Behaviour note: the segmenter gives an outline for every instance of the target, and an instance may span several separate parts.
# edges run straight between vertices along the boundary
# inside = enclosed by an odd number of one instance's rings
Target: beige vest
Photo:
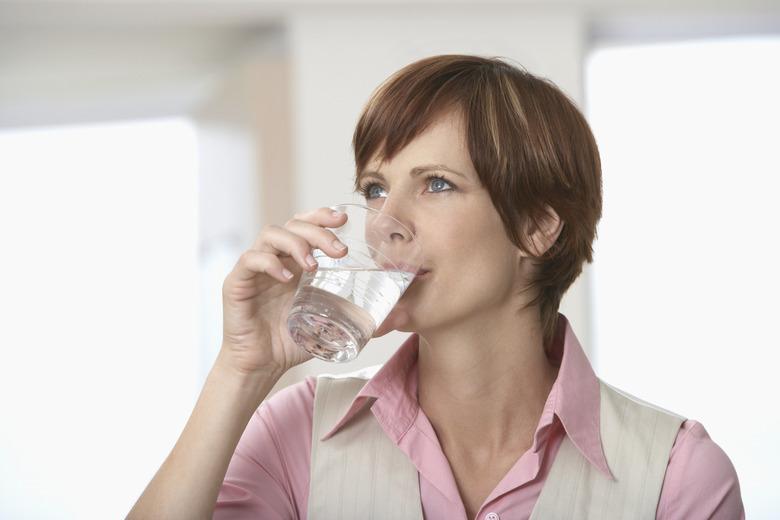
[[[565,435],[530,518],[535,519],[654,519],[671,448],[684,418],[638,399],[601,381],[601,429],[602,443],[609,467],[616,480],[611,480],[590,464]],[[352,519],[397,520],[423,520],[417,469],[408,458],[386,435],[367,405],[334,435],[325,441],[318,440],[331,429],[346,411],[355,396],[378,367],[336,376],[327,374],[318,376],[314,404],[308,520]]]

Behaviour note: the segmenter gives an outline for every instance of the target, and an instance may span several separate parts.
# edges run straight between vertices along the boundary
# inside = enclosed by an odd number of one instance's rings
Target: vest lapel
[[[354,417],[336,433],[325,441],[319,440],[336,422],[347,409],[366,381],[365,378],[320,376],[317,381],[314,406],[310,486],[308,506],[308,520],[352,519],[397,520],[423,520],[419,488],[419,476],[416,468],[381,428],[370,409],[371,399]]]
[[[606,457],[615,480],[610,479],[590,464],[565,434],[530,520],[567,519],[639,519],[654,520],[670,452],[684,418],[640,400],[600,381],[600,422],[602,441]]]

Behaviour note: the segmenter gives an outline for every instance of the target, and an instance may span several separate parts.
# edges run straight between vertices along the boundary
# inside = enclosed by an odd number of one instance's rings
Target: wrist
[[[220,351],[212,368],[210,376],[220,381],[220,384],[232,387],[241,396],[249,399],[258,406],[281,377],[284,371],[277,369],[271,367],[250,371],[243,370],[232,363]]]

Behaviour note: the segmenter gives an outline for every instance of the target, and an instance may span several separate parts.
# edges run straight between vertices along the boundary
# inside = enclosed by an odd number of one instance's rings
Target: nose
[[[391,201],[388,197],[385,201],[380,210],[380,216],[377,220],[377,229],[386,240],[393,241],[410,242],[414,237],[414,228],[409,218],[409,212],[405,210],[397,200]],[[384,215],[392,218],[382,218]]]
[[[410,242],[414,239],[414,233],[409,228],[408,224],[394,216],[382,211],[377,217],[374,223],[377,236],[382,242],[385,242],[394,247],[399,247]]]
[[[414,265],[421,264],[420,260],[421,252],[416,236],[409,217],[410,213],[402,208],[397,202],[392,204],[387,199],[382,207],[372,216],[367,229],[367,242],[372,248],[372,255],[379,265],[383,265],[389,262],[396,265],[407,264]]]
[[[412,233],[407,229],[405,225],[399,223],[395,217],[389,218],[384,218],[391,216],[383,212],[377,218],[375,227],[378,234],[383,240],[391,243],[398,242],[402,243],[411,241],[413,238]]]

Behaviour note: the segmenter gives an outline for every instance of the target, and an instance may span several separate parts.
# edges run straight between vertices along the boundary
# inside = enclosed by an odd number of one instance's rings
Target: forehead
[[[465,126],[462,117],[458,112],[452,111],[437,118],[421,133],[402,149],[390,160],[382,162],[378,154],[374,155],[367,165],[367,170],[393,170],[397,168],[403,170],[409,170],[421,164],[442,164],[471,176],[476,176],[468,151]]]

